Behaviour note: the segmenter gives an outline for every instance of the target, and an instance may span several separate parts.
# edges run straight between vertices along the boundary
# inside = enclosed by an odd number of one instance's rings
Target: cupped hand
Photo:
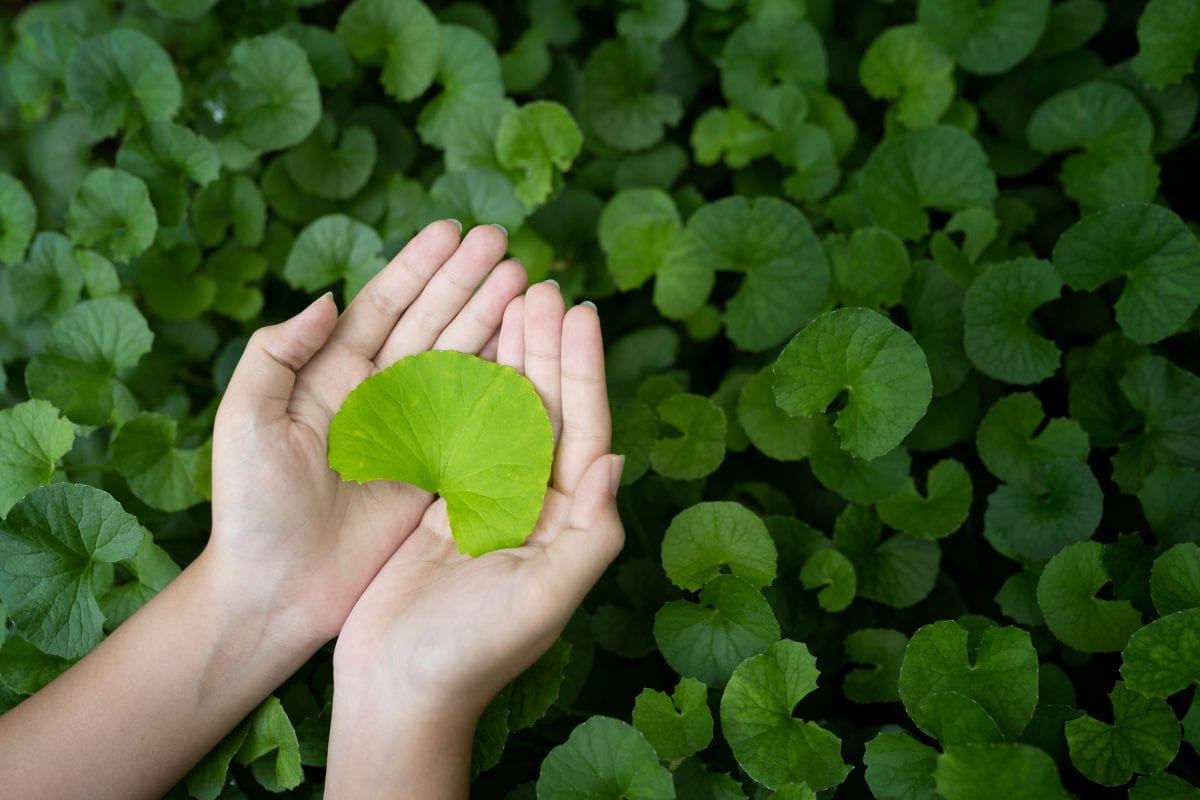
[[[527,277],[518,261],[502,261],[508,240],[501,227],[478,226],[461,238],[458,223],[445,220],[429,224],[362,290],[339,318],[333,298],[328,294],[288,321],[254,332],[236,368],[217,415],[213,443],[213,532],[203,557],[218,563],[217,573],[254,608],[286,620],[285,633],[313,647],[335,636],[358,598],[379,569],[420,524],[433,499],[428,493],[407,484],[379,482],[360,485],[343,481],[327,465],[327,436],[330,420],[350,391],[361,381],[405,356],[431,349],[451,349],[494,357],[504,310],[523,291]]]
[[[624,459],[610,454],[611,425],[605,385],[603,345],[597,311],[588,303],[566,311],[556,284],[539,283],[507,307],[498,339],[496,361],[516,368],[530,379],[546,406],[555,433],[556,449],[550,485],[539,521],[525,545],[472,557],[459,554],[450,532],[444,499],[433,503],[366,590],[347,620],[334,652],[335,681],[339,695],[371,695],[373,714],[393,710],[419,719],[418,706],[443,719],[451,707],[468,719],[479,714],[491,699],[551,645],[585,595],[623,546],[624,533],[614,500]],[[335,727],[340,729],[339,708],[335,700]]]

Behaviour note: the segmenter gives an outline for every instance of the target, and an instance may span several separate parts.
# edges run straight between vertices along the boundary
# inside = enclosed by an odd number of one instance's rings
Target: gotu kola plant
[[[629,544],[557,644],[488,709],[476,739],[474,791],[481,797],[539,798],[1180,798],[1200,794],[1200,366],[1197,336],[1200,266],[1195,198],[1200,12],[1194,0],[913,0],[652,0],[426,4],[417,0],[280,0],[251,6],[222,0],[60,1],[0,14],[0,710],[13,706],[67,668],[174,577],[205,543],[212,416],[249,331],[290,314],[312,293],[333,288],[347,301],[424,222],[445,217],[504,225],[532,280],[555,277],[568,299],[594,298],[604,319],[615,448],[627,457],[620,502]],[[450,394],[441,356],[416,359],[363,385],[332,430],[332,459],[356,479],[401,479],[443,492],[465,551],[515,544],[536,515],[551,445],[535,396],[511,376],[496,381],[496,412],[527,437],[531,455],[505,486],[461,482],[492,453],[441,460],[442,446],[395,417],[416,377],[437,393],[428,405],[461,435],[480,423]],[[172,792],[179,797],[319,796],[332,689],[324,654],[293,676]],[[403,468],[356,444],[363,425],[402,458]],[[500,521],[471,504],[474,491],[506,496]]]

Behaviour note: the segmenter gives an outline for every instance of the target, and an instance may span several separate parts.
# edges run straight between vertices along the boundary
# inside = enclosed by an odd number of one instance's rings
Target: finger
[[[559,441],[562,425],[561,382],[560,378],[564,307],[562,295],[556,282],[548,280],[531,287],[526,294],[524,313],[524,371],[537,390],[543,401],[551,422],[555,441]]]
[[[509,303],[524,290],[527,279],[524,268],[518,261],[510,260],[498,265],[487,278],[485,283],[440,335],[432,348],[438,350],[455,350],[467,353],[477,353],[498,332],[505,311]]]
[[[480,351],[478,355],[482,358],[493,362],[497,361],[499,334],[498,329]]]
[[[571,309],[564,318],[562,338],[562,402],[563,430],[554,461],[552,485],[567,494],[575,494],[575,488],[586,471],[601,455],[609,452],[611,445],[611,419],[606,390],[603,344],[597,312],[592,304],[582,304]]]
[[[525,296],[518,296],[512,300],[505,310],[498,338],[497,351],[497,363],[512,367],[524,375],[524,312]]]
[[[541,572],[536,583],[548,584],[554,589],[553,596],[562,600],[561,605],[568,613],[576,607],[620,551],[624,543],[624,529],[618,513],[615,495],[624,463],[624,457],[607,454],[596,459],[587,469],[579,482],[568,516],[569,526],[542,549],[541,558],[535,559],[536,569]]]
[[[507,246],[507,238],[502,229],[494,225],[482,225],[474,228],[466,235],[456,251],[446,261],[402,315],[375,358],[378,367],[383,368],[406,356],[430,349],[440,335],[465,306],[479,284],[503,256]]]
[[[386,267],[366,284],[343,314],[330,340],[344,346],[368,359],[374,359],[404,312],[459,245],[461,224],[453,220],[439,220],[428,225],[407,243]]]
[[[337,321],[337,309],[331,293],[326,293],[297,315],[279,324],[258,329],[250,338],[232,376],[220,409],[226,414],[252,415],[261,422],[275,421],[287,413],[298,371],[325,345]]]

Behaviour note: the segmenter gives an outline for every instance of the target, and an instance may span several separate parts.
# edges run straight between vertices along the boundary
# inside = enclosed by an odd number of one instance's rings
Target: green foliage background
[[[1194,798],[1200,795],[1200,411],[1197,78],[1200,7],[1194,0],[895,0],[528,0],[495,4],[297,0],[33,3],[0,16],[0,711],[44,685],[166,584],[205,543],[212,415],[250,330],[293,313],[327,286],[349,299],[423,223],[443,217],[504,224],[533,281],[554,276],[570,300],[598,300],[608,343],[616,448],[628,457],[620,503],[629,545],[552,650],[492,705],[477,734],[474,790],[479,797],[610,798]],[[330,657],[323,651],[266,702],[175,789],[178,797],[319,797],[331,691]]]

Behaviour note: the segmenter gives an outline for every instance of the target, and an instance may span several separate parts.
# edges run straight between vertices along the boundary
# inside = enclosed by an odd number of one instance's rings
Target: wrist
[[[218,609],[226,625],[239,631],[246,642],[254,642],[259,648],[305,660],[336,634],[327,633],[307,607],[277,581],[259,571],[247,571],[242,563],[210,544],[187,569],[196,574],[196,580],[211,599],[208,607]]]

